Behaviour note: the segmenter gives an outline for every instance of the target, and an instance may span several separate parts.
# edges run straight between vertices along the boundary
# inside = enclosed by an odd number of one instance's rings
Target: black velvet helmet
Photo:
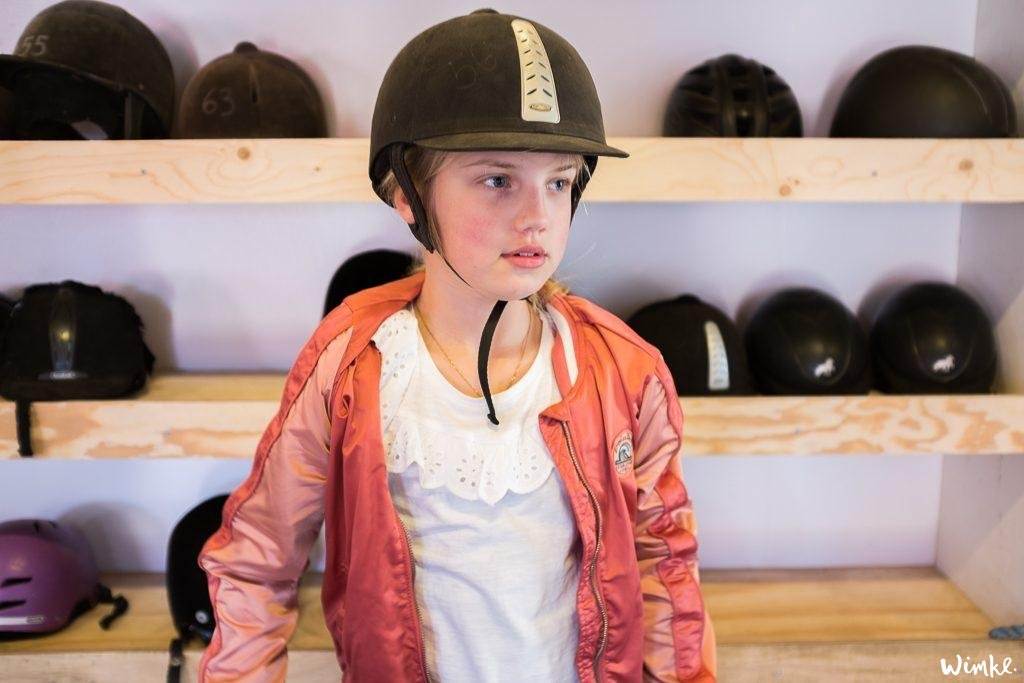
[[[199,70],[184,89],[178,108],[175,136],[181,138],[304,138],[325,136],[327,127],[323,106],[318,90],[309,75],[296,64],[282,55],[259,49],[251,42],[242,42],[230,53],[217,58]]]
[[[170,133],[176,87],[171,62],[161,42],[142,22],[118,6],[94,0],[66,0],[42,10],[31,20],[20,37],[12,55],[0,55],[0,135],[19,139],[138,138],[165,138]]]

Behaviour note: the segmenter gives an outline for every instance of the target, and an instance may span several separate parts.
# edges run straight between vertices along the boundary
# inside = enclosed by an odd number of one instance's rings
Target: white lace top
[[[493,506],[509,491],[522,494],[536,490],[547,479],[554,465],[539,431],[538,412],[561,399],[550,362],[553,343],[552,322],[545,319],[539,351],[529,369],[511,388],[492,395],[499,426],[488,423],[486,400],[467,396],[450,384],[437,368],[420,334],[414,313],[406,307],[386,319],[372,338],[382,353],[381,394],[382,430],[389,472],[402,472],[417,462],[420,482],[424,489],[444,487],[464,500],[482,500]],[[453,435],[457,435],[459,455],[451,458]]]
[[[499,426],[489,424],[485,399],[463,395],[439,372],[420,334],[414,314],[407,307],[387,318],[372,338],[382,354],[381,411],[389,489],[398,515],[407,531],[416,569],[414,586],[421,617],[428,671],[434,681],[495,683],[507,681],[577,682],[574,661],[579,638],[575,599],[580,579],[576,528],[566,492],[539,430],[538,413],[561,399],[552,370],[553,322],[546,315],[539,352],[528,370],[514,386],[493,396]]]

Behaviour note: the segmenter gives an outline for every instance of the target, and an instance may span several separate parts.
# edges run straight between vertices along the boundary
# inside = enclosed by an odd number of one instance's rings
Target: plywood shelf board
[[[606,160],[585,193],[587,202],[742,201],[918,202],[1024,202],[1024,140],[1009,139],[694,138],[627,137],[609,139],[610,144],[631,152],[628,160]],[[0,142],[0,204],[104,204],[378,202],[367,176],[369,141],[364,138],[326,138],[320,139],[80,141]]]

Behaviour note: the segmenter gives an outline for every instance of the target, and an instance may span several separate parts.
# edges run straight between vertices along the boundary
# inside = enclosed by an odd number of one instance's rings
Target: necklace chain
[[[428,335],[447,360],[454,371],[458,374],[473,393],[476,398],[483,397],[482,391],[477,389],[465,376],[458,368],[433,334],[430,329],[425,320],[420,313],[417,306],[413,304],[413,312],[417,319],[424,327]],[[520,369],[525,356],[526,347],[531,335],[533,324],[533,315],[531,309],[528,332],[524,339],[519,359],[511,380],[502,391],[507,389],[513,385],[518,378]]]

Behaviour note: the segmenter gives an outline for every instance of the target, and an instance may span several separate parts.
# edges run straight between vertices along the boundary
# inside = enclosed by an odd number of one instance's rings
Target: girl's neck
[[[437,283],[433,278],[425,278],[422,290],[414,304],[436,338],[448,354],[475,356],[478,351],[483,330],[496,302],[480,296],[468,296],[445,282]],[[491,359],[518,356],[522,350],[523,341],[531,326],[531,321],[536,315],[527,301],[509,301],[501,315],[491,345]],[[535,334],[539,329],[535,319],[533,325]]]

